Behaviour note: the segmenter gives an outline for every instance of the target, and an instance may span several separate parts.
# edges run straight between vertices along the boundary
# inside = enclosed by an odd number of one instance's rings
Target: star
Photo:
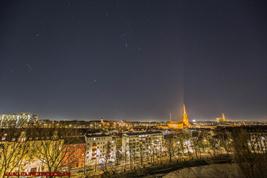
[[[29,64],[24,65],[26,66],[28,72],[31,72],[32,70],[32,66]]]
[[[109,12],[107,10],[105,13],[106,18],[107,17],[109,16]]]
[[[126,47],[124,48],[128,48],[128,43],[126,39],[124,46]]]

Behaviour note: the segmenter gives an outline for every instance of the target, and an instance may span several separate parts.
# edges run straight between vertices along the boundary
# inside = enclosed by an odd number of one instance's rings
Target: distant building
[[[30,113],[12,113],[10,114],[4,114],[0,115],[0,127],[3,128],[15,127],[16,128],[27,127],[32,124],[36,123],[38,120],[38,115]]]
[[[221,117],[216,118],[216,121],[220,123],[227,122],[228,121],[225,116],[223,112],[221,116]]]
[[[185,105],[183,105],[182,120],[183,121],[173,121],[170,116],[170,120],[167,123],[167,127],[170,129],[178,129],[189,128],[191,125],[189,121],[188,115],[187,114]]]

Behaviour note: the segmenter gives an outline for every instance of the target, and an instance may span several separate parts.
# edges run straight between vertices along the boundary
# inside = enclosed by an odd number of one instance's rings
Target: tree
[[[112,146],[110,141],[108,141],[105,146],[106,147],[105,150],[103,157],[105,162],[104,164],[104,168],[106,171],[108,163],[111,158],[112,150]]]
[[[192,138],[192,144],[193,146],[192,147],[194,151],[196,159],[200,159],[201,157],[201,152],[202,142],[202,138],[200,137],[194,137],[196,138]]]
[[[54,172],[59,171],[60,168],[67,167],[67,165],[64,165],[64,160],[72,159],[70,158],[73,155],[71,154],[70,153],[69,147],[65,147],[63,139],[59,139],[58,137],[58,133],[55,131],[51,139],[49,140],[43,140],[35,141],[32,145],[32,153],[34,154],[35,158],[39,159],[44,165],[48,172]]]
[[[168,135],[165,140],[166,147],[168,156],[169,157],[169,161],[171,164],[174,154],[174,136],[172,135]]]
[[[226,130],[221,130],[217,132],[217,138],[218,136],[220,146],[227,155],[228,155],[233,152],[233,140],[230,132]]]
[[[245,130],[243,129],[241,130],[239,129],[233,132],[233,138],[234,154],[235,160],[239,166],[246,178],[251,178],[258,177],[265,178],[267,177],[267,173],[266,169],[267,165],[267,144],[266,139],[267,139],[266,135],[262,135],[260,130],[253,133],[249,133]]]
[[[19,172],[23,165],[23,159],[27,156],[28,150],[28,146],[29,146],[25,136],[25,132],[21,132],[20,136],[17,138],[12,139],[12,141],[4,141],[0,142],[0,177],[5,177],[4,174],[10,172],[14,171]]]
[[[188,157],[192,159],[193,158],[192,155],[192,145],[193,147],[192,142],[192,137],[190,133],[186,131],[181,135],[182,139],[182,143],[184,148],[184,150]]]

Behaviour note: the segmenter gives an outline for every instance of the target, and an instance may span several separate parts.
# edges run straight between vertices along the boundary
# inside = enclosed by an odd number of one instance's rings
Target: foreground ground
[[[228,164],[215,164],[203,166],[196,167],[186,168],[171,172],[164,176],[162,177],[165,178],[242,178],[244,177],[240,171],[238,166],[236,164],[232,164],[226,163]]]

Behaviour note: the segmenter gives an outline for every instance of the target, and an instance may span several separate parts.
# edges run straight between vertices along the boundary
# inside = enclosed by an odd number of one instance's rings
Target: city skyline
[[[214,119],[222,113],[231,119],[248,119],[263,120],[267,118],[267,73],[266,48],[267,43],[265,2],[260,0],[239,2],[226,1],[222,2],[212,2],[208,1],[196,2],[181,1],[177,2],[146,1],[138,2],[112,1],[36,1],[31,0],[13,2],[3,1],[1,5],[0,54],[0,113],[21,112],[31,112],[39,114],[42,118],[59,119],[92,119],[167,120],[170,112],[178,114],[179,107],[185,102],[191,119]]]

